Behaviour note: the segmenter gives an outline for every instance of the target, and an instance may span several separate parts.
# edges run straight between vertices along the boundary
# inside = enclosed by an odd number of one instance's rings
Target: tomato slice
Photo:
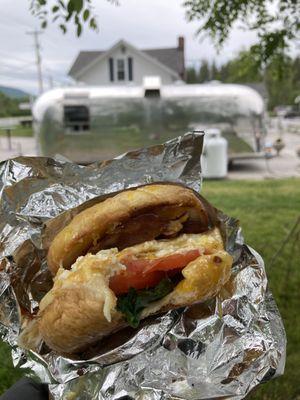
[[[166,275],[168,273],[181,270],[190,262],[197,258],[201,254],[199,250],[191,250],[184,253],[179,253],[159,258],[154,260],[140,259],[135,259],[131,257],[127,257],[120,261],[126,266],[126,270],[123,271],[111,278],[109,285],[116,295],[127,293],[131,287],[138,290],[157,285]]]
[[[138,290],[146,288],[155,286],[165,277],[165,273],[161,271],[155,271],[146,275],[143,275],[139,272],[130,270],[128,267],[127,270],[123,271],[119,274],[111,278],[109,285],[110,287],[116,295],[124,294],[128,292],[131,287]]]
[[[175,269],[180,269],[184,268],[187,264],[200,256],[200,252],[197,248],[196,250],[190,250],[184,253],[179,253],[163,257],[149,262],[149,264],[142,269],[142,274],[144,275],[150,272],[157,271],[169,271]]]

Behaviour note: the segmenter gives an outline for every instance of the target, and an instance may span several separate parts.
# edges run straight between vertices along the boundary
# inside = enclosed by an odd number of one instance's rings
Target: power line
[[[33,31],[26,32],[28,33],[26,34],[33,35],[34,41],[35,50],[36,54],[36,61],[38,73],[38,80],[39,94],[42,94],[43,92],[43,82],[41,64],[40,46],[39,39],[39,35],[43,32],[35,30]]]

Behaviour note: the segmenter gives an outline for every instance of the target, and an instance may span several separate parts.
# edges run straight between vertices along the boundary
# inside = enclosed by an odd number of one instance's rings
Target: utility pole
[[[41,61],[40,48],[39,39],[39,35],[43,33],[40,31],[35,30],[33,31],[26,32],[28,33],[26,34],[33,35],[34,41],[35,50],[36,56],[36,60],[38,75],[38,80],[39,94],[42,94],[43,92],[43,81],[42,76]]]

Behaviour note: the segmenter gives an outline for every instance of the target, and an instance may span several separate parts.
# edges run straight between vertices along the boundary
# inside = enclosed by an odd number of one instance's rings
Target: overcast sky
[[[69,32],[64,36],[57,27],[52,25],[40,36],[43,74],[45,88],[48,89],[51,75],[55,85],[67,83],[67,71],[80,50],[100,50],[107,49],[121,38],[126,40],[141,49],[145,48],[176,47],[178,35],[183,35],[185,39],[186,51],[185,56],[188,63],[206,58],[210,63],[213,59],[219,64],[231,58],[244,48],[248,48],[256,39],[254,32],[244,32],[236,29],[220,53],[216,52],[211,42],[207,39],[201,42],[194,36],[197,29],[197,23],[188,23],[185,18],[185,11],[182,5],[183,0],[120,0],[120,6],[115,6],[103,0],[94,0],[95,9],[98,19],[100,29],[98,33],[85,29],[79,40],[75,35],[73,26],[69,26]],[[39,27],[37,20],[30,15],[29,8],[30,0],[0,0],[0,85],[16,87],[32,93],[37,93],[35,57],[32,34],[27,36],[26,32]]]

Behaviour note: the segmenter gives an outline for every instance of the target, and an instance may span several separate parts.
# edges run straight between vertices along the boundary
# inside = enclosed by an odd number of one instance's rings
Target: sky
[[[173,47],[177,46],[177,39],[180,34],[185,37],[185,56],[187,64],[196,63],[205,58],[211,63],[214,59],[219,65],[232,58],[241,50],[247,48],[256,41],[255,33],[234,29],[229,39],[218,54],[211,41],[207,39],[200,41],[195,35],[199,23],[195,22],[191,23],[186,20],[185,11],[182,6],[183,0],[119,0],[120,5],[116,6],[103,0],[93,0],[94,10],[98,17],[99,32],[94,32],[85,28],[81,38],[76,38],[74,26],[70,24],[67,35],[63,35],[57,26],[53,25],[46,29],[40,37],[43,79],[45,89],[49,88],[52,81],[55,86],[67,84],[69,80],[67,73],[77,54],[82,50],[103,50],[107,49],[119,40],[123,38],[139,49],[148,48]],[[0,85],[15,87],[36,95],[38,90],[33,37],[26,33],[40,27],[38,21],[30,14],[29,9],[30,0],[0,0]]]

